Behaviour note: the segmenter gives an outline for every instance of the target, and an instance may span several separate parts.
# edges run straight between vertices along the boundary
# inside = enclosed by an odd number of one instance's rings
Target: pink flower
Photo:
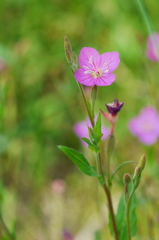
[[[86,120],[78,122],[74,125],[74,131],[75,133],[81,140],[82,145],[86,147],[88,146],[86,142],[85,142],[80,138],[89,138],[88,126],[91,127],[91,124],[89,119],[86,119]],[[102,127],[102,133],[103,135],[101,139],[103,140],[107,138],[106,137],[110,134],[110,130],[107,127],[103,126]],[[97,115],[96,118],[94,119],[97,119]]]
[[[51,191],[52,189],[54,193],[60,195],[61,195],[65,192],[66,188],[66,185],[64,181],[60,179],[55,179],[51,184]]]
[[[63,240],[73,240],[73,236],[72,235],[69,231],[65,230],[63,232]]]
[[[154,144],[157,140],[159,136],[159,116],[156,110],[152,107],[145,107],[140,113],[139,115],[131,120],[130,119],[129,125],[129,129],[133,135],[137,136],[140,141],[144,144],[146,145],[150,145]]]
[[[76,71],[74,77],[75,75],[76,80],[82,84],[88,86],[98,85],[99,86],[107,86],[113,84],[111,83],[115,81],[116,76],[112,73],[118,66],[120,62],[119,56],[118,52],[108,52],[101,55],[93,48],[85,47],[81,49],[79,57],[79,63],[81,68]]]
[[[147,42],[147,56],[150,60],[159,62],[159,34],[157,33],[153,33],[155,34],[150,35]]]

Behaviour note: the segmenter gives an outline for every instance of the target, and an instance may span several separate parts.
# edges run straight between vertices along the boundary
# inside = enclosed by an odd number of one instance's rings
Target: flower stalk
[[[109,212],[111,219],[114,232],[115,240],[118,240],[118,233],[115,216],[114,211],[111,194],[110,189],[110,165],[109,166],[107,170],[108,170],[107,174],[108,176],[108,180],[106,185],[106,183],[104,174],[102,166],[102,162],[100,153],[96,153],[96,160],[98,172],[102,179],[99,178],[100,183],[101,183],[103,188],[106,195],[107,200],[108,202],[108,206]],[[108,141],[107,158],[107,163],[110,164],[110,161],[111,156],[112,152],[114,149],[114,137],[111,135],[109,135],[108,137]],[[96,93],[93,95],[92,93],[92,97],[92,103],[94,100],[94,105],[95,107],[95,103],[97,94],[97,88],[95,88]],[[91,109],[93,110],[92,114],[94,117],[94,108]],[[95,95],[95,97],[93,96]],[[108,174],[109,171],[109,175]],[[93,128],[93,125],[92,126]]]
[[[113,206],[111,194],[110,189],[110,174],[108,174],[108,183],[106,183],[101,161],[100,148],[98,145],[102,136],[101,129],[101,123],[99,120],[99,126],[95,127],[94,119],[95,105],[97,97],[97,86],[106,86],[112,84],[115,80],[115,76],[112,72],[117,68],[120,62],[119,55],[117,52],[107,53],[100,55],[95,49],[91,48],[83,48],[80,53],[79,60],[80,69],[78,69],[78,63],[76,54],[72,50],[71,44],[68,38],[65,36],[64,42],[64,46],[66,58],[68,62],[71,66],[72,71],[77,82],[87,111],[88,116],[92,126],[92,128],[89,128],[90,136],[92,135],[91,143],[89,139],[84,139],[94,147],[96,147],[92,149],[96,152],[96,159],[98,172],[100,176],[98,178],[105,192],[108,203],[108,207],[112,223],[114,234],[115,240],[119,240],[117,226]],[[88,86],[93,86],[91,94],[91,108],[87,100],[83,88],[81,84]],[[115,111],[115,115],[121,108],[121,104],[116,99],[114,104],[110,106],[111,112],[113,106],[113,111]],[[107,150],[108,156],[108,162],[110,161],[110,157],[112,152],[112,145],[110,144],[112,137],[112,135],[110,135],[108,151]],[[113,121],[111,132],[113,135],[114,129],[114,123]],[[96,137],[95,131],[99,132]],[[109,114],[112,118],[114,121],[114,117]],[[100,120],[100,114],[99,117]]]
[[[105,178],[102,167],[102,163],[100,154],[96,154],[96,157],[97,167],[99,171],[99,173],[102,177],[102,181],[99,182],[102,182],[102,186],[106,195],[106,196],[108,203],[108,207],[111,219],[114,232],[115,240],[119,240],[117,227],[116,222],[114,211],[112,200],[111,194],[109,189],[105,181]]]
[[[128,240],[131,240],[131,236],[130,219],[130,208],[132,199],[134,195],[135,191],[139,185],[141,178],[141,174],[145,166],[146,160],[146,158],[144,154],[140,159],[140,160],[137,166],[134,171],[134,174],[132,180],[132,189],[130,195],[129,194],[128,184],[131,182],[131,178],[129,174],[128,173],[124,175],[123,179],[125,186],[124,196],[125,198],[126,216],[126,222],[127,228]]]

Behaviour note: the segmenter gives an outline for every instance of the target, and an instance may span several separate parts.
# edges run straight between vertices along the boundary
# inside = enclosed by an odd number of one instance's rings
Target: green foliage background
[[[99,88],[96,110],[98,112],[101,107],[105,112],[105,103],[112,102],[116,98],[124,102],[124,107],[120,113],[115,132],[116,138],[116,148],[112,165],[113,170],[124,161],[138,161],[142,154],[146,153],[148,160],[147,167],[138,194],[138,235],[136,239],[159,239],[159,233],[157,228],[158,222],[158,179],[158,167],[159,153],[158,142],[149,148],[145,146],[129,133],[127,126],[130,119],[139,113],[140,109],[150,104],[158,108],[159,99],[158,94],[158,77],[159,71],[158,64],[149,61],[146,57],[146,44],[148,33],[146,26],[134,1],[116,0],[84,0],[1,0],[0,5],[1,24],[0,29],[0,62],[5,61],[5,68],[0,72],[0,176],[5,188],[1,188],[2,202],[2,214],[9,229],[15,229],[18,239],[50,239],[54,240],[62,239],[61,235],[62,229],[68,229],[78,240],[83,228],[88,225],[89,219],[98,219],[93,231],[89,230],[93,234],[97,230],[102,230],[103,238],[111,239],[105,218],[105,214],[98,213],[96,199],[96,181],[91,178],[82,175],[63,153],[58,150],[57,145],[64,145],[85,152],[89,159],[93,159],[90,151],[82,148],[80,141],[73,132],[73,125],[86,117],[86,111],[75,80],[65,60],[63,45],[63,40],[65,33],[69,38],[74,49],[78,55],[81,48],[86,46],[95,48],[101,53],[109,51],[116,51],[120,53],[121,62],[119,67],[115,72],[117,79],[111,86]],[[133,173],[134,165],[124,166],[117,176],[113,191],[114,195],[114,200],[119,199],[123,188],[122,177],[125,172]],[[159,4],[154,0],[144,2],[155,31],[159,31],[158,20],[158,12]],[[57,197],[50,187],[53,180],[58,178],[63,179],[67,185],[65,195]],[[99,188],[99,202],[103,207],[105,198]],[[5,239],[6,234],[1,223],[0,228],[0,239]],[[83,235],[83,239],[89,240],[88,235]],[[101,214],[103,221],[99,225]],[[114,203],[117,209],[117,202]],[[110,125],[103,121],[108,126]]]

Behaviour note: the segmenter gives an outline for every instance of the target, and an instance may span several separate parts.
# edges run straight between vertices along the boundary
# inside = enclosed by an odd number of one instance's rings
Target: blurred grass
[[[101,53],[108,51],[116,51],[120,53],[121,63],[116,72],[117,80],[111,86],[100,88],[98,97],[97,108],[105,109],[105,103],[111,102],[116,98],[124,102],[124,106],[120,114],[116,129],[117,146],[113,164],[114,169],[119,162],[131,160],[138,161],[143,152],[147,152],[149,162],[149,156],[153,171],[147,170],[143,185],[144,190],[139,199],[147,198],[148,191],[145,184],[150,181],[150,185],[153,191],[159,192],[154,186],[153,177],[156,184],[158,173],[157,167],[159,155],[158,143],[149,148],[140,144],[136,138],[130,135],[127,128],[128,120],[139,112],[141,108],[149,104],[155,104],[158,108],[158,86],[157,77],[159,72],[157,64],[149,62],[145,57],[146,41],[148,34],[146,27],[134,2],[121,0],[106,1],[102,0],[97,1],[65,0],[1,0],[0,5],[0,12],[2,23],[0,27],[0,59],[5,63],[5,67],[0,73],[0,123],[0,155],[1,167],[0,172],[2,180],[6,185],[5,206],[3,212],[11,216],[7,218],[7,224],[11,228],[16,218],[17,239],[60,239],[59,231],[66,227],[76,235],[81,230],[94,210],[95,201],[91,194],[95,180],[82,176],[71,163],[57,148],[58,144],[82,150],[80,142],[74,134],[72,128],[74,123],[85,118],[86,114],[76,83],[65,60],[63,48],[63,37],[65,33],[72,43],[74,49],[78,55],[80,50],[84,46],[94,47]],[[55,219],[58,213],[50,209],[45,212],[46,203],[58,206],[59,198],[57,201],[51,196],[47,194],[51,183],[55,178],[61,178],[65,180],[68,186],[66,199],[63,199],[64,219],[62,215],[57,224]],[[159,4],[154,0],[150,1],[146,0],[144,3],[154,27],[158,31],[158,10]],[[133,172],[131,165],[123,168],[116,178],[116,193],[122,192],[122,176],[127,171]],[[150,204],[144,206],[155,225],[158,220],[157,212],[151,210]],[[140,240],[145,228],[150,225],[145,221],[144,226],[139,223],[139,236]],[[147,239],[157,239],[157,226],[151,233],[152,237]],[[90,193],[83,196],[83,203],[79,200],[85,192]],[[4,235],[4,231],[0,231],[0,239]],[[54,230],[49,227],[53,220]],[[10,209],[15,209],[12,217]],[[104,234],[109,235],[108,230],[104,230]],[[91,157],[90,153],[85,150],[87,155]],[[104,229],[104,224],[99,227]],[[151,175],[151,181],[147,180]]]

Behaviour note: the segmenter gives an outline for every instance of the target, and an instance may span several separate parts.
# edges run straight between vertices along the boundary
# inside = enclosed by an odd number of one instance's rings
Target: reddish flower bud
[[[112,116],[116,116],[117,114],[120,110],[124,103],[122,102],[118,102],[118,99],[115,99],[113,103],[110,103],[106,104],[106,106],[108,110],[108,111]]]
[[[131,182],[131,177],[129,173],[125,173],[127,174],[124,174],[123,179],[124,184],[127,185]]]

